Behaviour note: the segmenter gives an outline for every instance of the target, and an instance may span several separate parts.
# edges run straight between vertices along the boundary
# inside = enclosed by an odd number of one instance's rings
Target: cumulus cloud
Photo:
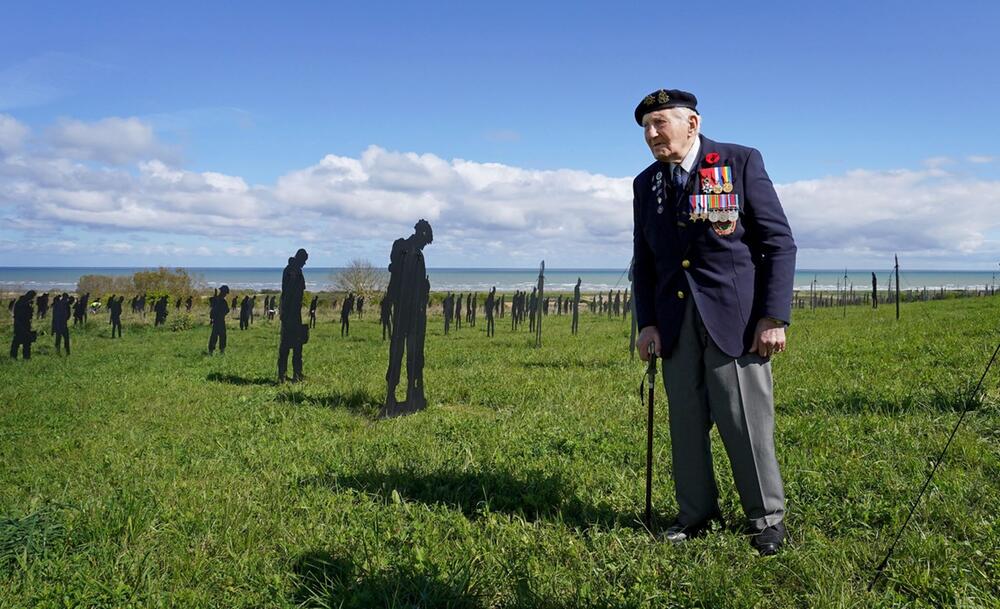
[[[156,145],[155,135],[138,119],[109,119],[88,124],[64,120],[39,138],[61,146],[28,146],[29,153],[0,156],[0,215],[7,230],[57,243],[60,227],[79,227],[109,237],[110,251],[172,255],[178,252],[255,259],[304,244],[344,261],[359,255],[383,255],[393,239],[406,235],[418,218],[427,218],[435,226],[434,265],[527,266],[543,258],[559,266],[617,266],[627,264],[631,247],[631,176],[617,177],[569,169],[541,170],[370,147],[356,157],[328,155],[309,166],[287,172],[272,184],[256,185],[235,174],[189,171],[168,160],[149,156]],[[803,255],[881,257],[889,251],[954,260],[1000,252],[995,211],[1000,208],[1000,184],[945,159],[929,159],[918,168],[889,171],[856,170],[837,175],[776,185]],[[148,235],[151,243],[128,249],[121,243],[121,234]],[[109,133],[126,133],[133,143],[115,148],[105,139]],[[158,245],[183,235],[186,245]]]
[[[27,136],[29,132],[29,128],[10,116],[4,114],[0,114],[0,153],[16,151]]]
[[[73,159],[98,161],[118,165],[123,165],[140,160],[172,157],[173,155],[166,146],[157,141],[151,125],[135,117],[128,118],[110,117],[91,123],[70,119],[62,119],[48,130],[48,140],[59,155]]]
[[[799,242],[803,248],[834,251],[877,252],[897,251],[963,254],[975,252],[986,244],[988,234],[1000,226],[995,210],[1000,209],[1000,182],[944,172],[936,168],[917,170],[876,171],[854,170],[843,175],[778,185],[777,189]]]

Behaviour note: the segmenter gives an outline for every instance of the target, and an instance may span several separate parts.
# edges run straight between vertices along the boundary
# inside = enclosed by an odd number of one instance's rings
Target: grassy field
[[[508,318],[499,322],[495,339],[486,339],[484,322],[444,337],[439,316],[431,319],[426,351],[427,411],[387,422],[373,419],[383,397],[387,350],[374,314],[341,339],[338,324],[324,317],[305,349],[306,383],[280,386],[274,383],[278,325],[259,321],[243,333],[232,319],[226,356],[207,357],[208,326],[173,331],[126,320],[124,339],[110,340],[106,316],[92,316],[87,329],[73,332],[73,356],[57,358],[46,335],[30,361],[0,361],[0,607],[546,607],[1000,607],[1000,413],[997,408],[998,369],[988,379],[986,397],[974,405],[876,591],[865,592],[871,573],[901,522],[998,340],[996,298],[904,304],[900,323],[891,308],[796,311],[789,351],[776,359],[777,446],[789,503],[788,525],[795,544],[773,559],[760,559],[740,532],[742,516],[722,446],[714,432],[723,511],[730,528],[678,547],[653,540],[638,523],[643,505],[646,416],[637,394],[643,366],[627,358],[628,324],[583,314],[579,337],[569,335],[569,317],[546,317],[544,348],[533,350],[527,329],[512,334]],[[659,386],[654,504],[661,525],[674,515],[665,400]],[[5,316],[0,335],[10,340],[10,320]]]

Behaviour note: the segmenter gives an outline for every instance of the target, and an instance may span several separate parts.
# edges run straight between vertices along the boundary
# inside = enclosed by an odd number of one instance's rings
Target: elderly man
[[[752,545],[763,555],[777,554],[784,541],[784,492],[774,448],[774,414],[770,358],[785,349],[785,326],[789,324],[796,248],[785,216],[758,150],[738,145],[718,143],[701,135],[696,96],[680,90],[659,90],[642,99],[633,114],[656,161],[634,179],[634,291],[640,355],[647,360],[650,346],[663,360],[664,381],[668,397],[674,480],[679,514],[664,536],[676,543],[704,534],[714,520],[720,519],[709,437],[711,425],[716,424],[730,460],[737,490],[748,521]]]

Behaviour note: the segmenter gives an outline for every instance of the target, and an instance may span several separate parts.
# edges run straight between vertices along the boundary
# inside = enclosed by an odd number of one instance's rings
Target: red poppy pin
[[[713,165],[717,163],[720,159],[720,155],[716,152],[710,152],[705,156],[705,160],[706,164]]]

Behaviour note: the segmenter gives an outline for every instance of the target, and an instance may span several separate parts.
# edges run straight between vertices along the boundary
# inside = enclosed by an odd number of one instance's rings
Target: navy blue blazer
[[[677,340],[687,298],[692,298],[709,334],[723,352],[737,358],[750,351],[757,321],[766,316],[790,322],[796,249],[788,222],[758,150],[752,148],[716,142],[702,136],[698,162],[691,170],[685,191],[674,192],[670,183],[670,164],[658,161],[646,168],[633,182],[635,303],[638,328],[656,325],[661,335],[661,354],[668,358]],[[716,230],[710,221],[690,221],[690,196],[703,193],[699,169],[730,167],[733,188],[731,194],[738,195],[739,213],[734,231]],[[659,203],[655,187],[657,172],[666,185],[666,194]]]

